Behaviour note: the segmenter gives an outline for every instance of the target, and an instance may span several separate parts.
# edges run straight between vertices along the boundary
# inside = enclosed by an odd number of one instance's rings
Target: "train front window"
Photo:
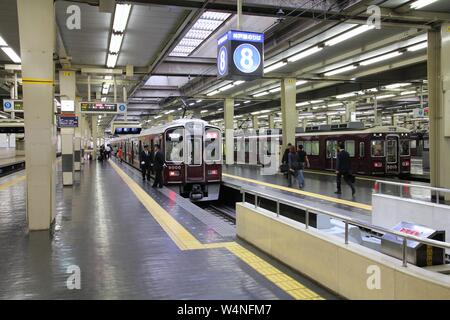
[[[387,163],[396,163],[397,161],[397,141],[395,140],[387,140]]]
[[[383,140],[372,140],[371,143],[371,153],[372,157],[384,157],[385,155],[385,141]]]
[[[400,155],[403,156],[409,156],[410,154],[410,140],[401,140],[400,143]]]
[[[165,145],[166,151],[166,156],[165,154],[166,161],[173,162],[183,162],[183,140],[184,130],[181,128],[177,128],[175,129],[171,129],[166,132],[166,141]]]
[[[217,129],[211,128],[207,128],[205,131],[205,160],[208,161],[218,161],[221,159],[220,150],[220,136],[221,138],[220,131]]]
[[[190,165],[201,165],[202,161],[202,141],[201,137],[197,137],[191,136],[190,140],[188,143],[188,159],[187,163]]]

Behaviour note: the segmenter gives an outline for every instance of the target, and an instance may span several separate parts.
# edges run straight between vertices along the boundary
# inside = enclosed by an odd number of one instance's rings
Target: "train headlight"
[[[218,174],[218,170],[214,169],[215,170],[208,170],[208,175],[217,175]]]
[[[169,176],[172,177],[179,177],[180,175],[180,171],[176,170],[173,170],[169,171]]]
[[[410,162],[406,160],[407,161],[402,161],[402,166],[407,167],[411,166],[410,165]]]

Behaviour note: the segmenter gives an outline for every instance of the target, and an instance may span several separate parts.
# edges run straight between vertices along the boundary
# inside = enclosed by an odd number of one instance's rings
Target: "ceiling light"
[[[367,60],[360,62],[360,65],[366,66],[371,64],[386,60],[391,59],[398,56],[402,55],[402,52],[396,51],[398,52],[393,52],[380,56]]]
[[[234,87],[234,83],[231,83],[223,87],[218,89],[218,90],[222,92],[225,91],[226,91]]]
[[[124,32],[125,29],[127,24],[128,20],[130,14],[131,6],[130,4],[117,4],[116,7],[114,16],[113,29],[116,32]]]
[[[415,89],[414,91],[405,91],[400,93],[400,95],[409,95],[416,94],[416,93]]]
[[[304,84],[308,82],[307,80],[299,80],[296,82],[296,86],[298,86]]]
[[[311,100],[310,103],[313,104],[323,103],[325,101],[323,100]]]
[[[343,104],[339,102],[340,103],[336,103],[328,104],[328,107],[333,107],[340,106]]]
[[[250,102],[252,101],[248,100],[243,102],[245,104],[251,103]]]
[[[0,36],[0,47],[7,46],[8,46],[8,45],[4,39]]]
[[[409,6],[413,9],[419,9],[424,7],[437,1],[439,0],[418,0],[414,2]]]
[[[114,78],[110,75],[108,75],[103,78],[106,80],[111,80]]]
[[[21,59],[15,52],[12,48],[8,47],[1,47],[1,48],[8,57],[15,63],[21,63]]]
[[[424,49],[428,47],[428,46],[427,42],[421,42],[423,43],[416,44],[407,48],[407,52],[408,51],[412,52]]]
[[[156,119],[163,117],[160,115],[156,116],[153,118]]]
[[[107,63],[107,67],[109,68],[113,68],[115,67],[117,62],[118,56],[117,54],[108,54]]]
[[[323,75],[328,76],[334,75],[338,74],[355,69],[356,69],[356,66],[352,65],[344,67],[327,72]]]
[[[281,62],[278,62],[269,66],[266,68],[264,68],[264,73],[268,73],[275,70],[280,68],[286,65],[287,63],[283,61],[279,61]]]
[[[409,83],[394,83],[396,84],[386,85],[385,88],[388,89],[394,89],[407,86],[411,84]]]
[[[389,98],[394,97],[396,96],[393,94],[387,94],[389,95],[384,95],[376,96],[376,98],[377,100]]]
[[[336,96],[337,99],[342,99],[350,97],[353,97],[357,95],[358,94],[354,92],[350,92],[352,93],[348,93],[339,95]]]
[[[373,24],[369,26],[367,25],[362,25],[344,33],[338,36],[336,36],[329,40],[325,42],[326,47],[327,46],[332,46],[339,43],[354,37],[360,34],[370,30],[374,28]]]
[[[120,50],[123,38],[123,34],[112,33],[109,49],[109,52],[112,53],[118,53]]]
[[[181,106],[180,108],[176,109],[179,111],[182,110]]]
[[[308,49],[297,54],[288,58],[288,62],[294,62],[304,58],[320,51],[324,48],[316,46],[315,47]]]
[[[264,92],[260,92],[253,95],[253,97],[258,97],[263,96],[269,94],[269,92],[267,91],[262,91]]]
[[[270,89],[269,92],[272,93],[280,92],[281,91],[281,87],[275,87],[277,88]]]
[[[201,113],[205,113],[209,111],[208,110],[201,110]]]
[[[223,111],[223,108],[220,108],[216,111]]]
[[[301,106],[309,105],[311,103],[309,102],[299,102],[301,103],[296,103],[296,106],[300,107]]]
[[[233,105],[235,106],[240,106],[240,103],[236,103],[236,104]]]
[[[193,103],[189,103],[189,106],[191,106],[195,105],[194,101]]]
[[[196,103],[198,103],[202,102],[202,100],[197,100]]]
[[[242,84],[246,82],[244,80],[240,80],[235,82],[234,81],[234,85],[237,85],[235,86]]]
[[[215,91],[212,91],[206,94],[208,96],[212,96],[217,94],[221,91],[217,90],[213,90]]]

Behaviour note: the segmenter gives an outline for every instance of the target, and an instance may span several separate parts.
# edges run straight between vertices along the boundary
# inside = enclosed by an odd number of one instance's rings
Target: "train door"
[[[399,139],[398,135],[387,135],[386,138],[386,173],[393,174],[398,174],[399,172]]]
[[[335,170],[336,168],[337,149],[336,151],[337,144],[337,140],[326,140],[326,164],[325,169]]]
[[[203,136],[204,128],[201,123],[187,123],[185,127],[185,148],[187,152],[185,154],[185,180],[187,183],[192,182],[196,182],[205,181],[205,168],[203,160],[204,149],[203,146]]]

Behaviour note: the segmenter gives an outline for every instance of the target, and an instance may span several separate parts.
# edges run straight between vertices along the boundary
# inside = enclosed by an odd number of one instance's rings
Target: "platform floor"
[[[83,172],[75,174],[75,183],[73,187],[61,187],[61,176],[58,174],[56,223],[52,235],[47,231],[27,232],[25,214],[25,171],[0,179],[0,269],[0,299],[251,299],[335,299],[336,297],[312,282],[266,256],[247,244],[236,241],[232,226],[214,216],[208,216],[168,189],[152,189],[149,182],[142,182],[138,172],[124,165],[116,164],[112,161],[100,163],[94,162],[86,164]],[[81,269],[81,290],[67,290],[66,282],[70,275],[68,268],[73,265]]]

